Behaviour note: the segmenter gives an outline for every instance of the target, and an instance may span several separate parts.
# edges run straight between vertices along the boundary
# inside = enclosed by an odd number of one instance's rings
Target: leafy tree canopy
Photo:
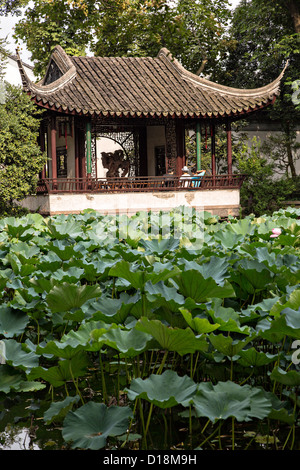
[[[261,118],[265,113],[267,118],[277,121],[281,127],[282,139],[287,157],[290,174],[295,178],[296,174],[295,163],[297,156],[295,144],[295,125],[300,121],[300,107],[293,98],[295,91],[294,86],[299,81],[300,61],[300,5],[299,0],[266,0],[262,2],[258,0],[241,0],[234,13],[230,31],[231,37],[231,49],[229,53],[219,65],[215,72],[214,78],[222,83],[240,88],[253,88],[266,85],[276,78],[289,60],[289,64],[285,72],[281,87],[281,93],[274,105],[260,113]]]
[[[298,15],[300,19],[300,5],[298,1],[292,2],[284,0],[266,0],[262,2],[258,0],[241,0],[239,4],[234,11],[230,32],[231,36],[231,51],[224,62],[225,66],[222,70],[226,79],[237,86],[250,87],[263,86],[267,80],[275,79],[289,57],[289,74],[299,74],[300,32],[296,26],[297,22],[287,5],[292,3],[298,6]]]
[[[228,47],[228,22],[231,16],[228,0],[179,0],[175,1],[157,0],[73,0],[65,0],[58,2],[51,0],[35,0],[27,6],[24,17],[15,28],[15,37],[24,41],[36,65],[36,73],[43,74],[51,52],[55,44],[60,44],[68,54],[77,55],[90,51],[96,55],[107,56],[156,56],[161,47],[167,47],[182,64],[192,72],[201,73],[205,69],[205,73],[209,73],[213,68],[218,58]]]
[[[21,12],[21,8],[28,3],[28,0],[0,0],[0,15],[4,15],[13,14],[19,15]]]
[[[45,163],[45,156],[41,151],[37,142],[39,123],[35,106],[19,87],[12,86],[7,84],[6,89],[5,102],[0,105],[0,211],[2,212],[13,205],[14,200],[21,200],[26,196],[34,192],[38,178],[38,174],[42,169]]]

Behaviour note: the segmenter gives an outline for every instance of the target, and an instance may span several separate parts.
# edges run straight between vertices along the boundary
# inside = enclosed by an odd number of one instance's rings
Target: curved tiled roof
[[[164,47],[155,58],[145,57],[69,57],[60,46],[56,46],[51,56],[45,78],[36,84],[29,80],[19,58],[18,62],[24,90],[41,106],[62,112],[83,115],[160,117],[164,116],[193,117],[207,117],[234,116],[254,111],[273,102],[280,91],[280,83],[284,70],[275,81],[264,87],[246,90],[223,86],[200,77],[187,71],[171,55]]]

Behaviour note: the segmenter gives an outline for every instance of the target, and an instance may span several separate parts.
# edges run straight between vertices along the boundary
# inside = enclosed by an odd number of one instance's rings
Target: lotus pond
[[[0,219],[0,448],[124,450],[166,449],[171,450],[245,450],[249,449],[300,450],[299,428],[300,340],[299,210],[289,208],[265,217],[221,220],[205,212],[185,211],[185,224],[182,230],[182,209],[168,213],[141,213],[134,216],[103,216],[93,211],[86,211],[79,215],[44,218],[37,214]]]

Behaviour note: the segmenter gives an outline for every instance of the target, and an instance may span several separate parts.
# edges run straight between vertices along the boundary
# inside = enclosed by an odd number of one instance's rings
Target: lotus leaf
[[[7,394],[12,391],[19,392],[28,392],[41,390],[45,388],[45,384],[40,383],[38,382],[26,381],[23,374],[18,371],[12,367],[6,364],[2,364],[0,367],[0,392],[3,392]]]
[[[272,408],[272,404],[271,399],[267,396],[263,390],[255,387],[251,387],[247,385],[241,386],[230,381],[224,382],[219,381],[216,385],[208,384],[199,385],[197,393],[192,399],[197,415],[207,417],[213,422],[220,420],[225,420],[232,416],[239,421],[250,421],[254,418],[262,419],[268,416]]]
[[[72,448],[97,450],[105,447],[108,436],[118,436],[124,433],[128,427],[128,422],[132,415],[132,410],[128,407],[122,407],[112,406],[108,408],[104,404],[100,403],[89,402],[75,411],[69,411],[64,421],[62,431],[63,437],[67,442],[71,442]]]
[[[83,256],[80,251],[79,254],[75,249],[73,245],[68,243],[67,241],[55,240],[48,245],[49,250],[57,255],[58,258],[62,261],[67,261],[71,259],[73,257],[77,258],[81,258]]]
[[[278,382],[288,386],[295,387],[293,386],[299,387],[300,385],[300,372],[293,370],[287,371],[287,372],[283,370],[279,367],[275,367],[272,372],[270,376],[271,379]]]
[[[20,343],[12,339],[7,340],[3,340],[5,347],[5,351],[6,363],[23,370],[28,373],[33,368],[39,366],[39,358],[34,352],[27,349],[25,344]]]
[[[78,344],[74,347],[66,342],[50,341],[45,344],[40,344],[42,345],[37,346],[36,351],[37,354],[46,356],[53,356],[66,359],[70,359],[76,355],[80,351],[85,349],[85,344]]]
[[[60,402],[52,402],[49,408],[44,414],[43,418],[46,423],[49,424],[53,422],[60,422],[64,419],[66,415],[72,408],[74,404],[77,404],[80,398],[77,394],[76,396],[72,397],[68,397],[64,400]]]
[[[78,349],[83,349],[87,351],[97,351],[101,348],[101,344],[97,343],[95,339],[95,332],[100,332],[100,330],[102,335],[110,328],[117,328],[117,325],[110,324],[100,321],[88,321],[81,324],[77,331],[73,330],[69,331],[68,334],[64,335],[61,340],[62,347],[68,346],[72,347],[75,351]]]
[[[211,305],[208,309],[208,313],[212,319],[215,324],[219,323],[219,330],[223,331],[227,331],[245,334],[248,335],[252,332],[249,326],[240,326],[240,321],[241,317],[240,313],[236,311],[230,307],[224,307],[221,305],[222,299],[215,299],[211,303]]]
[[[197,303],[205,302],[209,299],[214,297],[218,298],[235,297],[235,293],[231,284],[226,280],[224,281],[223,285],[218,285],[216,281],[212,278],[206,278],[197,270],[184,271],[174,276],[174,280],[178,287],[179,292],[186,297],[190,297]]]
[[[71,220],[64,220],[60,223],[58,219],[53,219],[48,221],[47,225],[47,229],[52,237],[58,240],[68,239],[70,238],[77,239],[82,237],[82,226],[79,222]]]
[[[57,366],[54,366],[47,369],[43,367],[39,366],[31,370],[31,371],[28,375],[28,379],[35,379],[40,378],[48,382],[54,386],[52,387],[59,387],[63,385],[68,381],[70,381],[78,377],[86,374],[88,363],[88,357],[80,351],[76,355],[69,359],[60,360]]]
[[[132,380],[129,390],[127,389],[128,398],[133,401],[138,398],[146,399],[148,401],[161,408],[169,408],[179,404],[186,403],[192,398],[196,391],[197,387],[196,383],[191,378],[187,376],[180,377],[175,371],[170,370],[166,370],[163,374],[159,375],[152,374],[146,379],[137,378]]]
[[[215,349],[225,355],[231,358],[235,356],[240,353],[240,351],[254,338],[251,336],[249,336],[244,339],[240,340],[235,340],[229,336],[225,336],[222,334],[218,334],[216,335],[212,333],[209,335],[209,339]]]
[[[140,298],[140,294],[130,295],[125,293],[121,293],[119,298],[113,298],[106,296],[101,296],[98,300],[94,300],[88,303],[81,308],[84,312],[88,311],[89,315],[95,320],[98,320],[114,322],[122,324],[126,319],[130,313],[133,307],[138,301]]]
[[[282,340],[286,335],[296,339],[300,339],[300,330],[298,327],[297,329],[287,325],[286,316],[282,314],[279,318],[271,319],[267,318],[259,322],[256,327],[256,331],[258,332],[259,336],[271,342],[272,343],[276,343]]]
[[[221,243],[222,246],[226,249],[231,249],[235,247],[237,245],[243,240],[243,236],[242,234],[238,234],[228,230],[221,230],[217,232],[214,235],[215,240],[216,240]]]
[[[148,344],[152,339],[152,335],[137,330],[133,328],[129,330],[125,330],[120,328],[111,329],[103,333],[100,337],[101,343],[114,349],[118,351],[121,357],[133,357],[139,354],[147,349]],[[94,335],[97,332],[93,331]]]
[[[145,252],[149,254],[155,254],[162,257],[169,253],[170,252],[175,251],[179,246],[179,240],[171,237],[167,238],[165,238],[160,240],[156,239],[147,240],[143,240],[143,239],[139,241],[139,245],[145,248]]]
[[[260,351],[258,351],[253,347],[250,348],[245,350],[241,350],[239,353],[240,358],[238,360],[239,363],[244,366],[247,367],[251,366],[252,367],[259,367],[264,366],[273,362],[277,360],[278,359],[278,355],[274,355]]]
[[[29,318],[25,313],[20,310],[9,307],[4,304],[0,307],[0,334],[7,338],[11,338],[18,335],[22,334],[25,330],[29,322]]]
[[[192,313],[187,310],[183,308],[180,308],[180,312],[181,312],[188,325],[195,331],[199,334],[202,334],[209,333],[219,328],[220,324],[216,323],[212,323],[207,319],[209,318],[200,318],[196,316],[192,317]]]
[[[141,331],[143,331],[151,335],[155,339],[162,349],[169,351],[174,351],[181,355],[192,353],[196,351],[205,351],[208,346],[205,338],[195,336],[195,335],[190,328],[182,329],[169,327],[158,320],[150,320],[144,317],[142,317],[136,324],[135,328]]]
[[[84,303],[93,298],[98,298],[101,294],[101,288],[97,285],[83,285],[71,284],[64,282],[61,284],[53,287],[53,289],[47,294],[46,299],[47,303],[49,307],[53,313],[58,312],[65,312],[69,311],[73,309],[79,309]]]

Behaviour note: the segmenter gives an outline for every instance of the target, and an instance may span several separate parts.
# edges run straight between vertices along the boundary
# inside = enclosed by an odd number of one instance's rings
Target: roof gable
[[[63,74],[63,73],[58,66],[54,60],[52,59],[49,64],[43,83],[45,85],[52,83],[60,78]]]

